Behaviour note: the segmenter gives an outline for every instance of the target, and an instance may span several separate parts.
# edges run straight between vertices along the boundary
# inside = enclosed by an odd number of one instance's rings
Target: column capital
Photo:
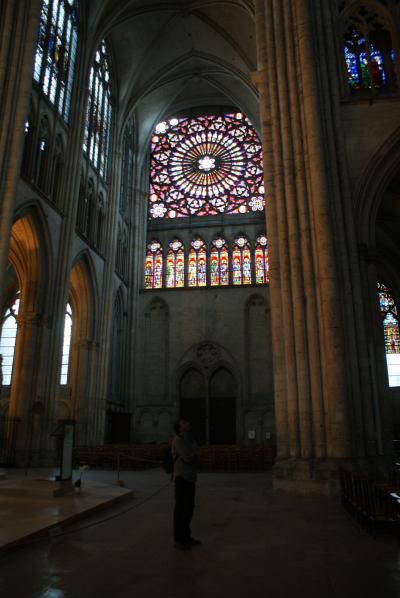
[[[17,315],[17,320],[18,326],[33,326],[31,325],[39,326],[43,324],[44,320],[44,315],[35,311],[26,311]]]

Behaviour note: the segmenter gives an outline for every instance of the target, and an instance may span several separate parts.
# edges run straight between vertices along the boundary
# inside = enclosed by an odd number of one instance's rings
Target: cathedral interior
[[[200,444],[256,444],[269,446],[276,456],[274,468],[276,485],[325,482],[343,462],[379,467],[389,460],[400,431],[399,244],[399,89],[398,85],[399,3],[395,1],[272,2],[244,0],[129,2],[46,0],[21,6],[8,1],[2,13],[1,166],[2,383],[1,396],[1,462],[11,464],[50,465],[56,453],[54,431],[60,422],[74,421],[76,446],[167,441],[174,421],[182,413],[193,421]]]
[[[167,442],[179,415],[191,419],[200,445],[268,446],[274,455],[272,483],[275,490],[298,494],[331,494],[339,467],[384,473],[398,452],[400,433],[400,73],[400,0],[78,0],[3,0],[0,12],[0,225],[1,325],[0,464],[15,467],[51,466],[57,457],[56,429],[65,422],[74,422],[74,446]]]

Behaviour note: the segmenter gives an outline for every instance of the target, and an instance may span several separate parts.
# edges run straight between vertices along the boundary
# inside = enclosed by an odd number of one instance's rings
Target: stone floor
[[[65,535],[39,541],[0,558],[0,595],[9,598],[129,598],[241,598],[266,596],[270,598],[398,598],[400,594],[400,547],[396,540],[388,536],[371,539],[342,509],[338,500],[312,497],[295,498],[271,491],[271,474],[201,474],[199,478],[193,534],[202,539],[202,546],[187,552],[175,551],[171,539],[171,516],[173,505],[173,487],[166,484],[166,476],[160,469],[144,472],[122,473],[126,486],[133,489],[135,498],[128,502],[69,526]],[[115,482],[115,474],[107,472],[88,472],[87,478],[101,482]]]
[[[115,482],[106,484],[97,480],[84,481],[83,487],[77,489],[69,483],[69,492],[65,495],[54,498],[54,492],[58,491],[61,486],[59,482],[52,481],[49,477],[54,473],[50,470],[9,470],[5,480],[0,480],[0,555],[20,545],[30,542],[39,535],[50,534],[55,534],[64,526],[103,509],[108,508],[123,500],[128,500],[132,498],[132,491],[118,486]]]

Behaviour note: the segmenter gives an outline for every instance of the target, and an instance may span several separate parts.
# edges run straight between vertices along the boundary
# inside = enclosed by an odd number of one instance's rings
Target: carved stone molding
[[[220,358],[220,352],[218,348],[213,344],[209,342],[204,342],[198,346],[196,353],[198,360],[204,368],[210,367],[217,362]]]

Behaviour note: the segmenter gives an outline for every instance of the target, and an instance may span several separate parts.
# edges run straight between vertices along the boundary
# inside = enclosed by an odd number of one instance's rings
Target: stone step
[[[24,480],[10,480],[0,481],[0,495],[15,496],[22,496],[34,498],[47,498],[59,496],[74,492],[74,487],[70,481],[64,481],[62,482],[51,479],[33,479]]]

